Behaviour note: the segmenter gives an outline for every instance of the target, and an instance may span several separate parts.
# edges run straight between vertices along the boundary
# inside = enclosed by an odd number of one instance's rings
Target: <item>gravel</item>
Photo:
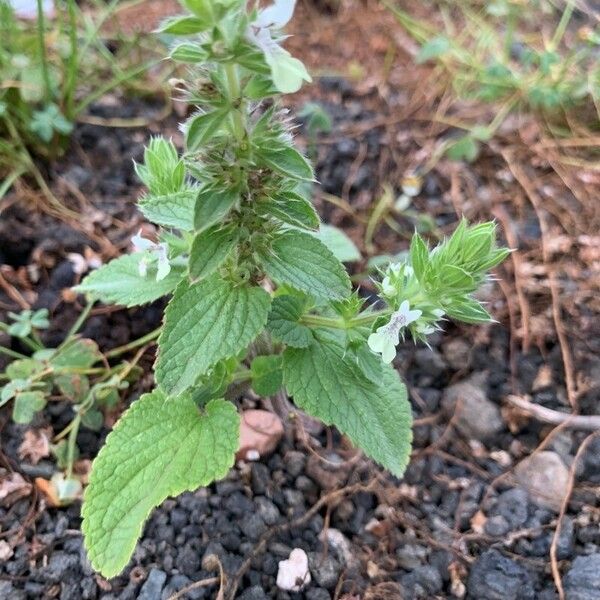
[[[564,589],[565,589],[566,600],[600,600],[600,553],[595,553],[588,556],[580,556],[575,559],[563,580]]]

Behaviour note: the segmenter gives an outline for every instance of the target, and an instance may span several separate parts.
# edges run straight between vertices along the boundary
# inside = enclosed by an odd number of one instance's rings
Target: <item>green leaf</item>
[[[270,355],[268,356],[259,356],[254,359],[251,364],[252,387],[257,394],[263,396],[270,396],[276,394],[282,386],[283,379],[282,364],[282,355]]]
[[[140,305],[151,302],[172,292],[185,274],[184,267],[172,266],[170,273],[160,281],[155,280],[156,265],[149,265],[147,277],[142,277],[139,273],[139,263],[144,254],[139,252],[120,257],[110,262],[89,274],[80,284],[73,289],[79,293],[89,294],[95,299],[108,303],[120,304],[128,307]]]
[[[314,181],[314,173],[310,164],[304,156],[291,146],[284,146],[280,148],[272,149],[261,147],[257,149],[257,153],[264,164],[275,171],[292,178],[299,180]]]
[[[470,135],[465,135],[447,147],[446,154],[449,159],[457,161],[464,160],[468,162],[472,162],[478,157],[480,144]]]
[[[412,267],[418,280],[422,281],[428,263],[429,251],[427,246],[424,241],[418,233],[414,233],[411,241],[410,250],[410,258]]]
[[[217,132],[228,115],[228,110],[219,109],[192,117],[186,122],[186,143],[187,149],[191,152],[196,151]]]
[[[313,339],[311,329],[299,322],[305,311],[306,300],[295,296],[285,295],[274,298],[272,303],[271,310],[268,319],[267,328],[275,338],[289,346],[300,348],[308,347]]]
[[[190,253],[189,265],[190,275],[193,280],[197,280],[202,279],[212,274],[225,261],[237,244],[239,233],[239,229],[232,224],[222,227],[216,225],[196,235],[193,241]]]
[[[27,379],[31,376],[41,372],[45,369],[45,365],[41,362],[30,358],[18,359],[9,364],[6,368],[6,374],[11,380],[18,379]]]
[[[279,284],[284,284],[322,299],[342,299],[347,296],[350,290],[350,280],[344,268],[327,247],[310,234],[297,231],[288,231],[274,241],[269,253],[263,252],[260,257],[261,263],[269,277]]]
[[[201,413],[188,394],[171,399],[156,390],[134,402],[109,435],[93,464],[89,484],[86,490],[82,509],[84,542],[93,567],[109,578],[118,575],[127,564],[150,511],[166,498],[207,485],[214,480],[224,477],[233,463],[239,440],[239,417],[233,404],[220,399],[209,402]]]
[[[237,286],[216,276],[213,276],[194,285],[183,282],[178,286],[165,312],[164,328],[159,339],[159,353],[155,371],[157,383],[169,393],[176,394],[194,385],[198,378],[206,373],[219,360],[233,356],[245,348],[263,329],[266,323],[271,301],[269,294],[261,288],[244,285]]]
[[[170,53],[170,57],[174,60],[187,63],[198,63],[205,62],[208,57],[208,53],[199,44],[187,43],[181,43],[173,48]]]
[[[97,345],[93,340],[85,338],[80,338],[71,340],[61,348],[59,348],[49,362],[54,368],[59,370],[65,368],[77,369],[78,368],[82,369],[89,368],[103,358],[99,350]]]
[[[276,218],[282,222],[300,228],[310,230],[318,230],[320,222],[320,220],[312,204],[300,195],[293,192],[286,192],[274,199],[269,198],[263,202],[257,203],[256,207],[259,214],[271,216]]]
[[[451,41],[445,36],[440,35],[433,38],[424,44],[419,51],[416,57],[416,62],[420,64],[432,59],[439,58],[448,52],[451,48]]]
[[[344,359],[343,351],[339,347],[314,341],[309,348],[301,349],[288,348],[284,353],[284,384],[300,408],[329,425],[334,425],[347,436],[369,456],[397,476],[402,475],[409,460],[412,436],[411,426],[412,420],[410,405],[407,399],[406,388],[395,371],[387,365],[383,366],[380,386],[370,382],[358,373],[355,365]]]
[[[334,255],[340,262],[355,262],[361,260],[361,254],[357,247],[344,231],[334,226],[326,224],[321,224],[319,231],[313,235],[322,242]]]
[[[15,423],[24,424],[30,423],[36,413],[44,408],[46,404],[46,401],[43,392],[39,391],[26,391],[16,395],[13,408],[12,415],[13,420]]]
[[[138,206],[143,215],[151,222],[167,227],[171,227],[186,231],[193,231],[194,213],[197,195],[197,190],[191,189],[187,190],[173,193],[165,195],[144,197],[138,202]]]
[[[455,301],[444,307],[447,315],[457,320],[472,324],[490,323],[493,319],[484,307],[477,300],[467,297],[457,301]]]
[[[192,35],[206,30],[210,25],[210,21],[195,16],[171,17],[161,24],[159,31],[162,33],[167,33],[173,35]]]
[[[222,220],[229,212],[239,199],[239,192],[235,189],[223,187],[221,188],[210,186],[201,189],[197,196],[194,217],[194,226],[197,231],[201,231]]]

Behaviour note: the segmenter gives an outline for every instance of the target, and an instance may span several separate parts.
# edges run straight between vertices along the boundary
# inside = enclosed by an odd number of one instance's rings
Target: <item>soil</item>
[[[92,572],[82,547],[79,504],[53,509],[37,490],[14,502],[0,502],[0,597],[15,600],[30,598],[152,600],[174,598],[216,598],[222,582],[226,598],[295,600],[468,598],[474,600],[550,600],[559,597],[553,567],[559,571],[566,599],[600,600],[599,441],[584,428],[556,427],[514,408],[513,396],[560,414],[600,415],[600,338],[598,296],[597,209],[584,204],[576,174],[553,171],[552,157],[536,158],[531,143],[513,130],[505,133],[471,166],[441,162],[423,175],[423,190],[412,202],[413,214],[396,215],[376,229],[372,249],[364,241],[370,207],[380,200],[384,183],[398,195],[403,177],[424,162],[447,129],[424,119],[430,105],[416,82],[427,73],[410,71],[410,54],[392,19],[377,3],[352,2],[339,9],[302,3],[294,43],[320,75],[315,84],[289,102],[293,112],[307,100],[320,101],[335,122],[331,133],[318,135],[317,174],[322,186],[315,199],[326,221],[342,226],[367,256],[403,251],[420,214],[431,215],[430,239],[448,232],[462,213],[473,219],[496,217],[517,256],[482,293],[498,323],[480,328],[449,326],[430,340],[431,348],[404,344],[395,363],[407,384],[415,418],[413,459],[402,481],[375,467],[334,432],[313,424],[281,442],[275,453],[256,462],[238,462],[224,481],[168,501],[152,513],[129,566],[122,575],[109,581]],[[0,316],[26,305],[50,309],[52,326],[43,336],[48,345],[58,344],[83,307],[68,288],[78,280],[75,255],[103,262],[127,250],[130,237],[144,224],[133,204],[141,188],[132,168],[150,134],[161,132],[178,140],[177,116],[153,123],[159,105],[138,99],[122,98],[90,109],[97,118],[148,117],[149,127],[133,129],[79,124],[69,154],[45,172],[55,195],[82,217],[61,219],[40,209],[40,197],[24,189],[10,197],[0,222]],[[160,323],[164,302],[136,309],[96,307],[81,331],[106,351],[146,334]],[[56,467],[48,459],[32,466],[17,455],[27,427],[11,424],[8,406],[0,411],[1,469],[20,473],[26,481],[50,476]],[[278,563],[299,547],[308,553],[312,582],[300,593],[286,593],[275,587]],[[72,408],[55,402],[31,426],[59,429],[70,420]],[[98,433],[83,428],[77,441],[83,459],[93,459],[109,429]],[[153,384],[146,375],[122,397],[122,408]],[[370,75],[357,82],[344,74],[350,56]],[[381,85],[382,65],[392,43],[398,62]],[[359,30],[368,47],[355,48],[351,41]],[[242,407],[260,406],[251,396],[237,399]],[[360,21],[351,12],[358,5],[371,17]],[[332,48],[327,64],[314,64],[327,47]],[[150,348],[140,364],[149,370],[153,356]],[[2,338],[0,342],[20,351],[17,342]],[[300,119],[300,141],[310,145]],[[541,211],[531,193],[547,202]],[[342,42],[328,46],[334,31]],[[326,25],[315,32],[315,18]],[[362,273],[367,261],[352,267]]]

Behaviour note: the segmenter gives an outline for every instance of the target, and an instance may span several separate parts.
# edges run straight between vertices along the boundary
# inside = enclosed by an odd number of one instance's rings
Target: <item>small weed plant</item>
[[[401,338],[425,341],[446,316],[469,323],[487,323],[491,317],[473,295],[492,268],[503,260],[509,251],[496,247],[494,223],[460,224],[452,236],[431,250],[419,235],[414,235],[406,261],[389,265],[376,285],[382,301],[369,307],[353,288],[344,266],[317,235],[321,223],[309,198],[314,169],[294,145],[286,112],[278,104],[279,94],[296,92],[310,78],[303,64],[283,49],[283,28],[293,15],[294,0],[278,0],[267,8],[247,7],[245,0],[181,0],[189,14],[168,21],[161,31],[187,37],[171,49],[170,58],[189,64],[189,77],[181,86],[197,110],[182,126],[186,142],[182,155],[168,139],[153,138],[137,171],[148,189],[138,206],[146,218],[160,227],[157,239],[135,236],[136,252],[116,259],[88,275],[76,289],[92,299],[134,307],[171,294],[160,333],[155,370],[156,389],[133,402],[108,437],[93,466],[82,509],[85,544],[93,567],[109,578],[123,571],[151,510],[166,498],[223,478],[233,464],[239,441],[240,418],[234,404],[226,399],[229,386],[246,382],[261,396],[290,395],[298,408],[337,428],[380,465],[399,477],[405,471],[411,448],[411,412],[405,386],[391,365]]]

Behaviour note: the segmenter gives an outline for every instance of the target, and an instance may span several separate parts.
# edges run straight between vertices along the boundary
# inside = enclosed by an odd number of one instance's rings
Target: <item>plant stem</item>
[[[388,309],[376,311],[367,311],[357,316],[347,320],[342,317],[329,317],[318,315],[307,314],[302,316],[300,322],[305,325],[316,327],[325,327],[335,329],[349,329],[360,326],[372,324],[377,318],[388,316],[392,311]]]
[[[44,96],[47,103],[51,98],[51,84],[49,74],[45,42],[45,19],[43,7],[43,0],[37,0],[37,14],[38,36],[38,42],[41,59],[41,65],[45,88],[45,94]]]
[[[559,23],[556,29],[553,37],[550,43],[549,49],[552,51],[556,50],[557,47],[560,43],[563,37],[575,7],[575,3],[574,0],[568,0],[567,5],[562,15]]]
[[[67,479],[72,479],[75,449],[76,441],[81,421],[81,414],[78,412],[73,420],[68,439],[67,444],[67,466],[66,471]]]
[[[232,63],[225,64],[225,72],[229,90],[230,100],[233,106],[231,114],[232,120],[232,131],[238,141],[242,141],[245,136],[245,126],[243,112],[244,108],[241,97],[241,91],[237,64]]]
[[[79,61],[77,38],[77,25],[75,0],[68,0],[67,4],[69,20],[69,31],[70,53],[67,65],[67,75],[65,83],[65,114],[67,118],[72,121],[75,117],[74,108],[75,86],[76,87],[78,65]]]
[[[121,355],[129,351],[139,347],[157,338],[162,331],[162,327],[160,327],[140,338],[122,346],[116,348],[106,353],[105,356],[108,359],[116,357]]]
[[[92,309],[94,302],[88,302],[83,310],[80,314],[77,319],[71,327],[66,336],[60,347],[61,348],[77,333],[89,315]]]
[[[25,359],[29,358],[27,356],[13,350],[9,348],[3,347],[5,346],[0,346],[0,354],[4,354],[11,357],[15,359]]]

